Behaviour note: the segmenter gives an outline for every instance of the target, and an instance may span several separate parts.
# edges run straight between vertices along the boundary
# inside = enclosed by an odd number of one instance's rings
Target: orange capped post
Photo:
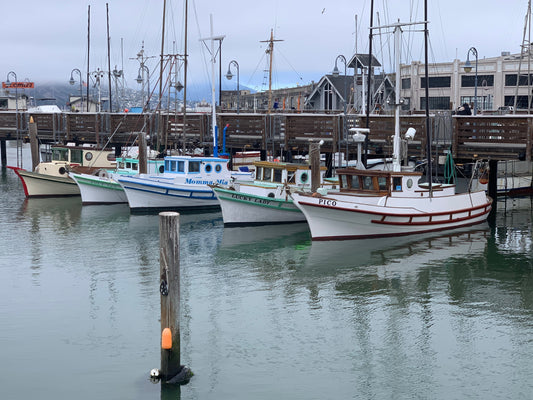
[[[172,348],[172,334],[170,328],[169,329],[168,327],[163,329],[162,334],[162,339],[161,343],[162,349],[169,350]]]

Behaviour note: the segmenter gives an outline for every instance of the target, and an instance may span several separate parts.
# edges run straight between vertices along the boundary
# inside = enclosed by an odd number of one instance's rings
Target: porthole
[[[208,174],[209,173],[212,171],[212,167],[211,164],[206,164],[205,166],[205,170]]]
[[[215,171],[218,172],[220,172],[222,170],[222,166],[219,164],[218,163],[215,167]]]
[[[85,159],[88,161],[92,160],[93,156],[92,152],[87,152],[85,155]]]
[[[409,189],[412,188],[413,182],[411,178],[409,178],[406,183],[406,184]]]
[[[275,198],[275,194],[271,192],[268,194],[269,199],[270,198]]]
[[[303,183],[307,182],[308,178],[308,173],[305,173],[305,172],[301,174],[300,179],[302,183]]]

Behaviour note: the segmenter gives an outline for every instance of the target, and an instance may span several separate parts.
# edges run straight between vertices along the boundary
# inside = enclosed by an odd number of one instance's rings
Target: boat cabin
[[[116,158],[113,149],[99,149],[91,147],[79,146],[55,146],[51,148],[51,160],[56,161],[65,162],[72,165],[89,166],[93,166],[101,168],[114,168],[116,164]]]
[[[228,171],[227,165],[229,160],[227,159],[210,157],[206,158],[201,157],[181,156],[167,156],[164,160],[164,173],[177,174],[203,174],[220,173],[224,171]]]
[[[255,170],[255,181],[259,183],[283,184],[311,186],[311,171],[309,165],[279,162],[259,161],[261,162],[254,162]],[[321,181],[323,180],[326,169],[326,167],[320,167],[321,177]]]
[[[345,168],[338,171],[341,192],[355,192],[358,194],[363,194],[380,196],[389,195],[396,193],[410,192],[416,190],[422,190],[418,183],[419,179],[421,178],[422,174],[418,172],[399,172],[376,170],[365,170],[353,168]]]

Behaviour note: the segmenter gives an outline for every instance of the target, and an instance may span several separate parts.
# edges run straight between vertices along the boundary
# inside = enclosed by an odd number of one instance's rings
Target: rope
[[[450,150],[447,154],[445,163],[444,176],[445,183],[450,184],[455,183],[457,176],[456,170],[453,158],[453,157]]]

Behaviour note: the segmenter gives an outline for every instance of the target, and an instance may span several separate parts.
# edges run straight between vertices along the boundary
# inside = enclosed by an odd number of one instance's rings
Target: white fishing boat
[[[116,159],[116,170],[101,170],[96,174],[87,174],[70,172],[69,175],[76,183],[80,192],[83,205],[108,204],[128,203],[127,197],[122,187],[118,182],[118,177],[135,175],[139,173],[139,160],[136,158],[123,158],[121,157]],[[159,167],[163,167],[164,160],[148,160],[148,173],[153,174],[159,174]]]
[[[227,185],[216,184],[212,186],[214,192],[220,202],[225,226],[252,225],[261,225],[300,222],[305,221],[305,217],[294,204],[290,195],[290,190],[311,190],[311,172],[308,164],[301,164],[262,161],[254,162],[255,172],[255,180],[250,182],[231,182]],[[321,184],[324,184],[325,167],[321,167]],[[333,189],[334,183],[329,183],[328,187]]]
[[[393,163],[393,171],[376,171],[353,168],[338,169],[340,184],[340,192],[323,194],[298,192],[293,194],[294,202],[304,214],[308,223],[313,240],[357,239],[406,235],[451,229],[478,224],[486,220],[491,209],[492,199],[482,191],[458,193],[454,184],[434,184],[430,179],[422,184],[422,173],[402,171],[400,156],[401,137],[399,132],[400,94],[400,77],[396,77],[396,108]],[[401,23],[394,24],[395,30],[396,70],[399,71],[399,50]],[[405,135],[413,137],[413,129]]]
[[[48,197],[71,196],[80,196],[80,191],[75,181],[68,176],[69,171],[75,171],[88,173],[96,171],[100,169],[114,169],[116,164],[114,151],[111,149],[98,149],[91,147],[66,145],[68,146],[55,146],[51,148],[52,158],[50,162],[43,162],[39,163],[33,172],[17,167],[10,167],[21,179],[26,197]]]
[[[159,174],[141,174],[133,176],[122,176],[117,179],[126,194],[130,210],[140,212],[152,210],[191,210],[219,208],[219,203],[213,191],[208,185],[218,184],[227,185],[233,179],[251,179],[251,174],[232,171],[228,169],[228,159],[217,157],[167,156],[164,160],[164,172]]]

